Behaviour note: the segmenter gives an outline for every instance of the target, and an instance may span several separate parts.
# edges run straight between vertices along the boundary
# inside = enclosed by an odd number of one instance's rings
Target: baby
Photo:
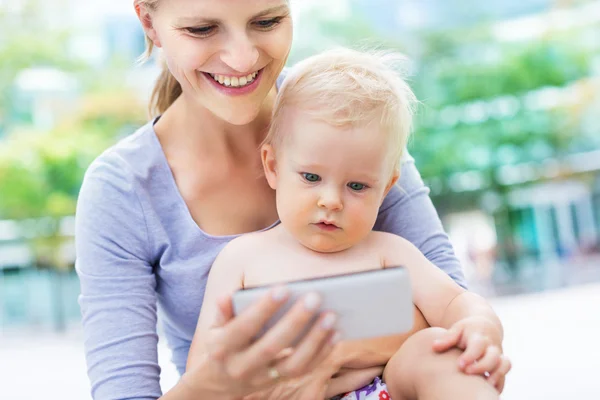
[[[413,105],[417,102],[410,88],[393,66],[402,57],[394,54],[373,54],[341,49],[311,57],[293,67],[278,93],[271,126],[260,152],[267,181],[276,192],[276,202],[280,223],[270,230],[244,235],[231,241],[218,256],[211,270],[198,327],[201,332],[216,307],[217,296],[238,289],[403,265],[410,274],[415,309],[432,328],[416,333],[400,347],[401,342],[385,357],[383,378],[349,393],[335,393],[346,399],[432,398],[441,399],[497,399],[499,386],[510,366],[501,353],[502,325],[483,299],[465,291],[442,271],[427,260],[411,243],[396,235],[372,231],[382,202],[399,177],[401,159],[411,130]],[[376,348],[386,342],[374,340],[346,342],[341,337],[346,352],[363,347]],[[341,366],[350,369],[374,367],[354,364]],[[416,384],[437,376],[426,384]],[[395,311],[391,304],[389,314]]]

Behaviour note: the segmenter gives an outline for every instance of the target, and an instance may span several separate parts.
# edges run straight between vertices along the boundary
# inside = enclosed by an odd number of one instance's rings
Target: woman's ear
[[[268,144],[264,144],[261,149],[261,156],[264,172],[268,183],[271,188],[275,191],[277,184],[277,167],[276,162],[275,151],[272,145]]]
[[[134,0],[134,7],[137,15],[142,25],[142,27],[148,39],[152,41],[154,46],[160,48],[161,44],[156,31],[154,28],[152,16],[146,5],[139,0]]]

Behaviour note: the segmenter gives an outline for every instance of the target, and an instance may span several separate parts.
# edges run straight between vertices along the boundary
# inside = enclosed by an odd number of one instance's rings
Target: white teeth
[[[258,71],[243,77],[231,77],[215,74],[209,74],[215,81],[227,87],[242,87],[252,83],[258,74]]]

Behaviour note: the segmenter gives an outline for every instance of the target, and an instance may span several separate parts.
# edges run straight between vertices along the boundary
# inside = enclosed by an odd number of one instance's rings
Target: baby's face
[[[338,128],[295,112],[286,112],[284,125],[286,138],[275,154],[271,148],[272,163],[265,161],[265,169],[270,185],[276,189],[278,214],[283,226],[306,247],[319,252],[334,252],[347,249],[365,238],[372,229],[376,220],[379,208],[388,190],[395,181],[388,157],[388,140],[377,125],[352,128]],[[263,149],[263,160],[270,158]]]

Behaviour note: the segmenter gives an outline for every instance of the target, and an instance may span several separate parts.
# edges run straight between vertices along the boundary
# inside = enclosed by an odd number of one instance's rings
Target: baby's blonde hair
[[[277,149],[285,139],[284,128],[285,110],[289,107],[302,110],[312,117],[337,127],[350,127],[363,126],[376,121],[390,140],[390,154],[394,169],[399,172],[401,159],[412,128],[412,118],[416,102],[416,97],[398,69],[406,65],[406,58],[399,53],[378,51],[364,52],[343,48],[329,50],[301,61],[291,69],[280,89],[274,108],[272,120],[265,142]]]

